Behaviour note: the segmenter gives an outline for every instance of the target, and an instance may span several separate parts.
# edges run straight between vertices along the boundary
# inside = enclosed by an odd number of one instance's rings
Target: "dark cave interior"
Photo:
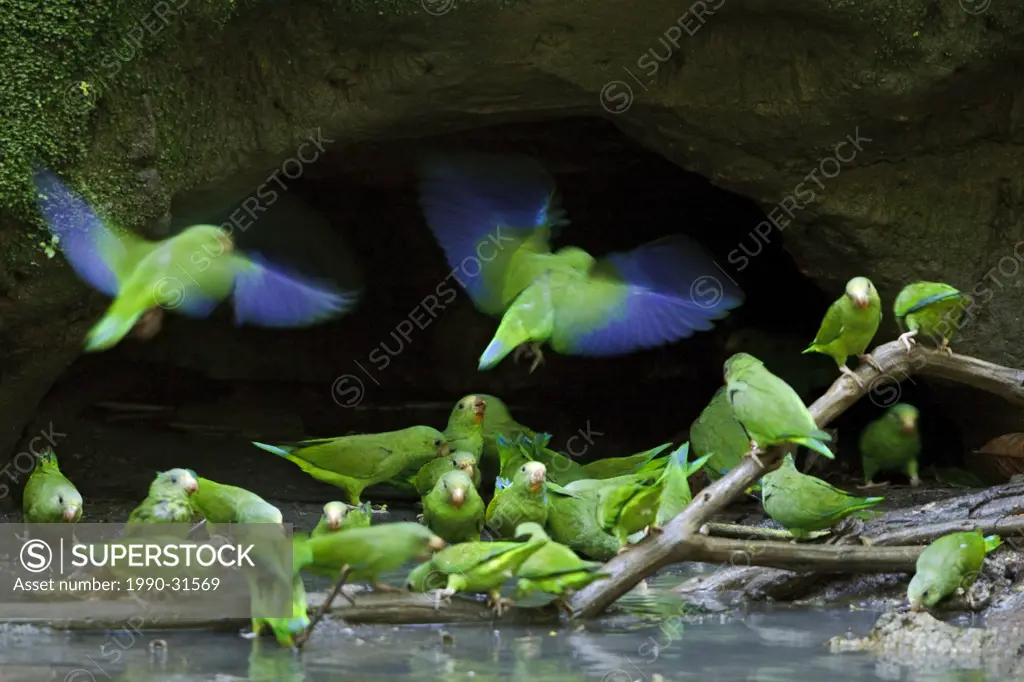
[[[822,292],[799,272],[777,232],[743,271],[727,265],[729,254],[743,244],[753,253],[752,229],[766,216],[752,200],[721,189],[636,144],[603,119],[563,119],[475,129],[441,137],[397,140],[332,149],[304,171],[250,228],[236,235],[239,245],[347,285],[361,281],[365,293],[357,311],[334,322],[295,332],[232,327],[226,305],[207,321],[169,316],[162,333],[148,344],[130,339],[108,352],[81,357],[54,386],[39,411],[33,434],[52,421],[62,467],[86,497],[140,500],[154,472],[177,466],[193,468],[207,478],[246,487],[271,499],[315,502],[338,498],[337,490],[304,475],[296,466],[251,447],[249,440],[274,442],[402,428],[419,422],[443,428],[452,405],[462,394],[481,392],[502,396],[520,422],[551,433],[558,450],[578,432],[591,432],[591,443],[570,453],[583,459],[629,454],[669,440],[679,441],[719,385],[730,333],[750,325],[811,340],[834,292]],[[413,160],[426,147],[526,152],[544,160],[557,180],[571,222],[556,247],[571,243],[598,254],[625,249],[678,230],[695,237],[715,255],[748,294],[746,304],[713,330],[672,345],[626,357],[597,360],[546,354],[546,363],[535,373],[509,359],[488,373],[476,372],[476,361],[498,322],[475,310],[463,291],[427,325],[403,339],[392,333],[451,272],[418,209]],[[962,451],[961,439],[932,396],[933,387],[919,380],[903,384],[901,398],[919,406],[926,449],[920,466],[956,463]],[[860,473],[854,434],[881,410],[863,399],[831,426],[839,429],[840,459],[854,476]],[[208,194],[181,197],[175,206],[176,222],[219,222],[238,205],[238,192],[213,209]],[[336,395],[334,381],[347,375],[358,378],[361,394]],[[382,341],[389,348],[386,366],[380,367]]]

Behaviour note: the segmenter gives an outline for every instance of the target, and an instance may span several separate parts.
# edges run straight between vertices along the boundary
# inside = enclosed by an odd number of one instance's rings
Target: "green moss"
[[[88,145],[91,119],[104,104],[104,98],[130,77],[140,59],[174,37],[189,22],[204,21],[223,22],[233,14],[238,3],[221,0],[64,0],[40,3],[35,0],[0,0],[0,64],[0,139],[0,205],[20,219],[35,220],[30,175],[31,164],[37,161],[57,170],[82,164]]]

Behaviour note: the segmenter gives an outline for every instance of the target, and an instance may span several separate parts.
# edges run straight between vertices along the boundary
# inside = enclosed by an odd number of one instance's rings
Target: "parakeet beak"
[[[433,536],[428,543],[428,547],[433,551],[438,551],[446,547],[447,543],[441,538],[437,536]]]
[[[467,463],[461,467],[471,479],[474,475],[475,469],[473,464]]]
[[[456,509],[460,508],[464,501],[465,493],[464,489],[460,487],[456,487],[451,490],[451,500],[452,504]]]
[[[184,489],[189,495],[193,494],[198,491],[199,485],[195,478],[188,476],[183,482]]]
[[[78,507],[74,506],[69,506],[64,508],[63,513],[63,519],[68,522],[73,522],[76,518],[79,511]]]
[[[924,608],[923,603],[918,602],[920,603],[914,603],[910,605],[910,610],[914,612],[919,612],[924,610]]]
[[[546,469],[542,464],[536,463],[537,464],[530,473],[529,482],[529,488],[531,492],[539,492],[544,484],[546,473]]]
[[[331,530],[337,530],[340,526],[342,522],[343,518],[342,513],[335,511],[325,514],[327,519],[328,525]]]
[[[916,419],[912,417],[907,417],[902,420],[902,432],[907,434],[911,434],[915,432],[916,428]]]
[[[853,300],[856,306],[861,309],[866,309],[869,305],[869,300],[868,296],[866,292],[860,292],[853,296]]]
[[[484,419],[486,405],[486,401],[480,398],[475,398],[473,402],[473,408],[475,416],[475,422],[480,425]]]

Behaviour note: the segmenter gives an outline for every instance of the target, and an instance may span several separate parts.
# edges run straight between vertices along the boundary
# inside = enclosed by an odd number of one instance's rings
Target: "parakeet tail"
[[[835,459],[834,455],[826,445],[813,438],[808,437],[806,438],[799,438],[789,439],[794,443],[806,447],[830,459]]]
[[[85,352],[93,352],[106,350],[116,345],[130,332],[144,312],[142,308],[129,312],[116,300],[101,320],[91,328],[86,337]]]
[[[687,477],[688,477],[703,467],[707,462],[713,455],[715,453],[710,453],[700,458],[691,464],[688,465],[686,472]]]
[[[519,345],[519,342],[502,340],[509,335],[507,329],[503,335],[501,326],[496,335],[485,349],[479,360],[478,371],[484,371],[494,367]],[[523,338],[522,342],[526,342],[528,339]]]
[[[984,538],[985,542],[985,549],[986,553],[992,552],[994,550],[998,547],[1003,544],[1000,535],[992,535]]]
[[[259,448],[284,458],[289,459],[292,454],[292,449],[287,446],[281,446],[271,445],[253,441],[252,444]]]
[[[816,430],[811,432],[810,437],[824,442],[832,442],[832,436],[828,432],[820,430]]]

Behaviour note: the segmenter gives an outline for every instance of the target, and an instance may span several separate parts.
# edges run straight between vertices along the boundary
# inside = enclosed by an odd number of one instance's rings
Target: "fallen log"
[[[571,601],[575,619],[595,617],[646,577],[667,565],[688,561],[721,561],[722,552],[708,550],[708,541],[727,542],[700,534],[700,529],[764,474],[776,468],[787,449],[774,446],[760,457],[763,467],[751,458],[745,458],[726,475],[698,493],[691,503],[658,533],[652,533],[640,543],[608,561],[602,570],[610,576],[596,581],[576,594]],[[963,355],[950,355],[916,344],[909,353],[899,340],[878,346],[870,355],[882,372],[863,362],[856,371],[861,383],[842,375],[808,408],[822,429],[863,396],[870,395],[875,403],[885,407],[899,401],[899,383],[914,374],[923,374],[958,382],[998,395],[1014,403],[1024,405],[1024,372]],[[764,565],[797,571],[835,569],[841,564],[847,545],[827,545],[815,550],[815,561],[809,561],[806,545],[764,541],[750,545],[759,552],[740,550],[742,565]],[[858,572],[881,572],[913,569],[913,561],[908,565],[888,553],[879,553],[879,548],[872,548],[858,565]]]

